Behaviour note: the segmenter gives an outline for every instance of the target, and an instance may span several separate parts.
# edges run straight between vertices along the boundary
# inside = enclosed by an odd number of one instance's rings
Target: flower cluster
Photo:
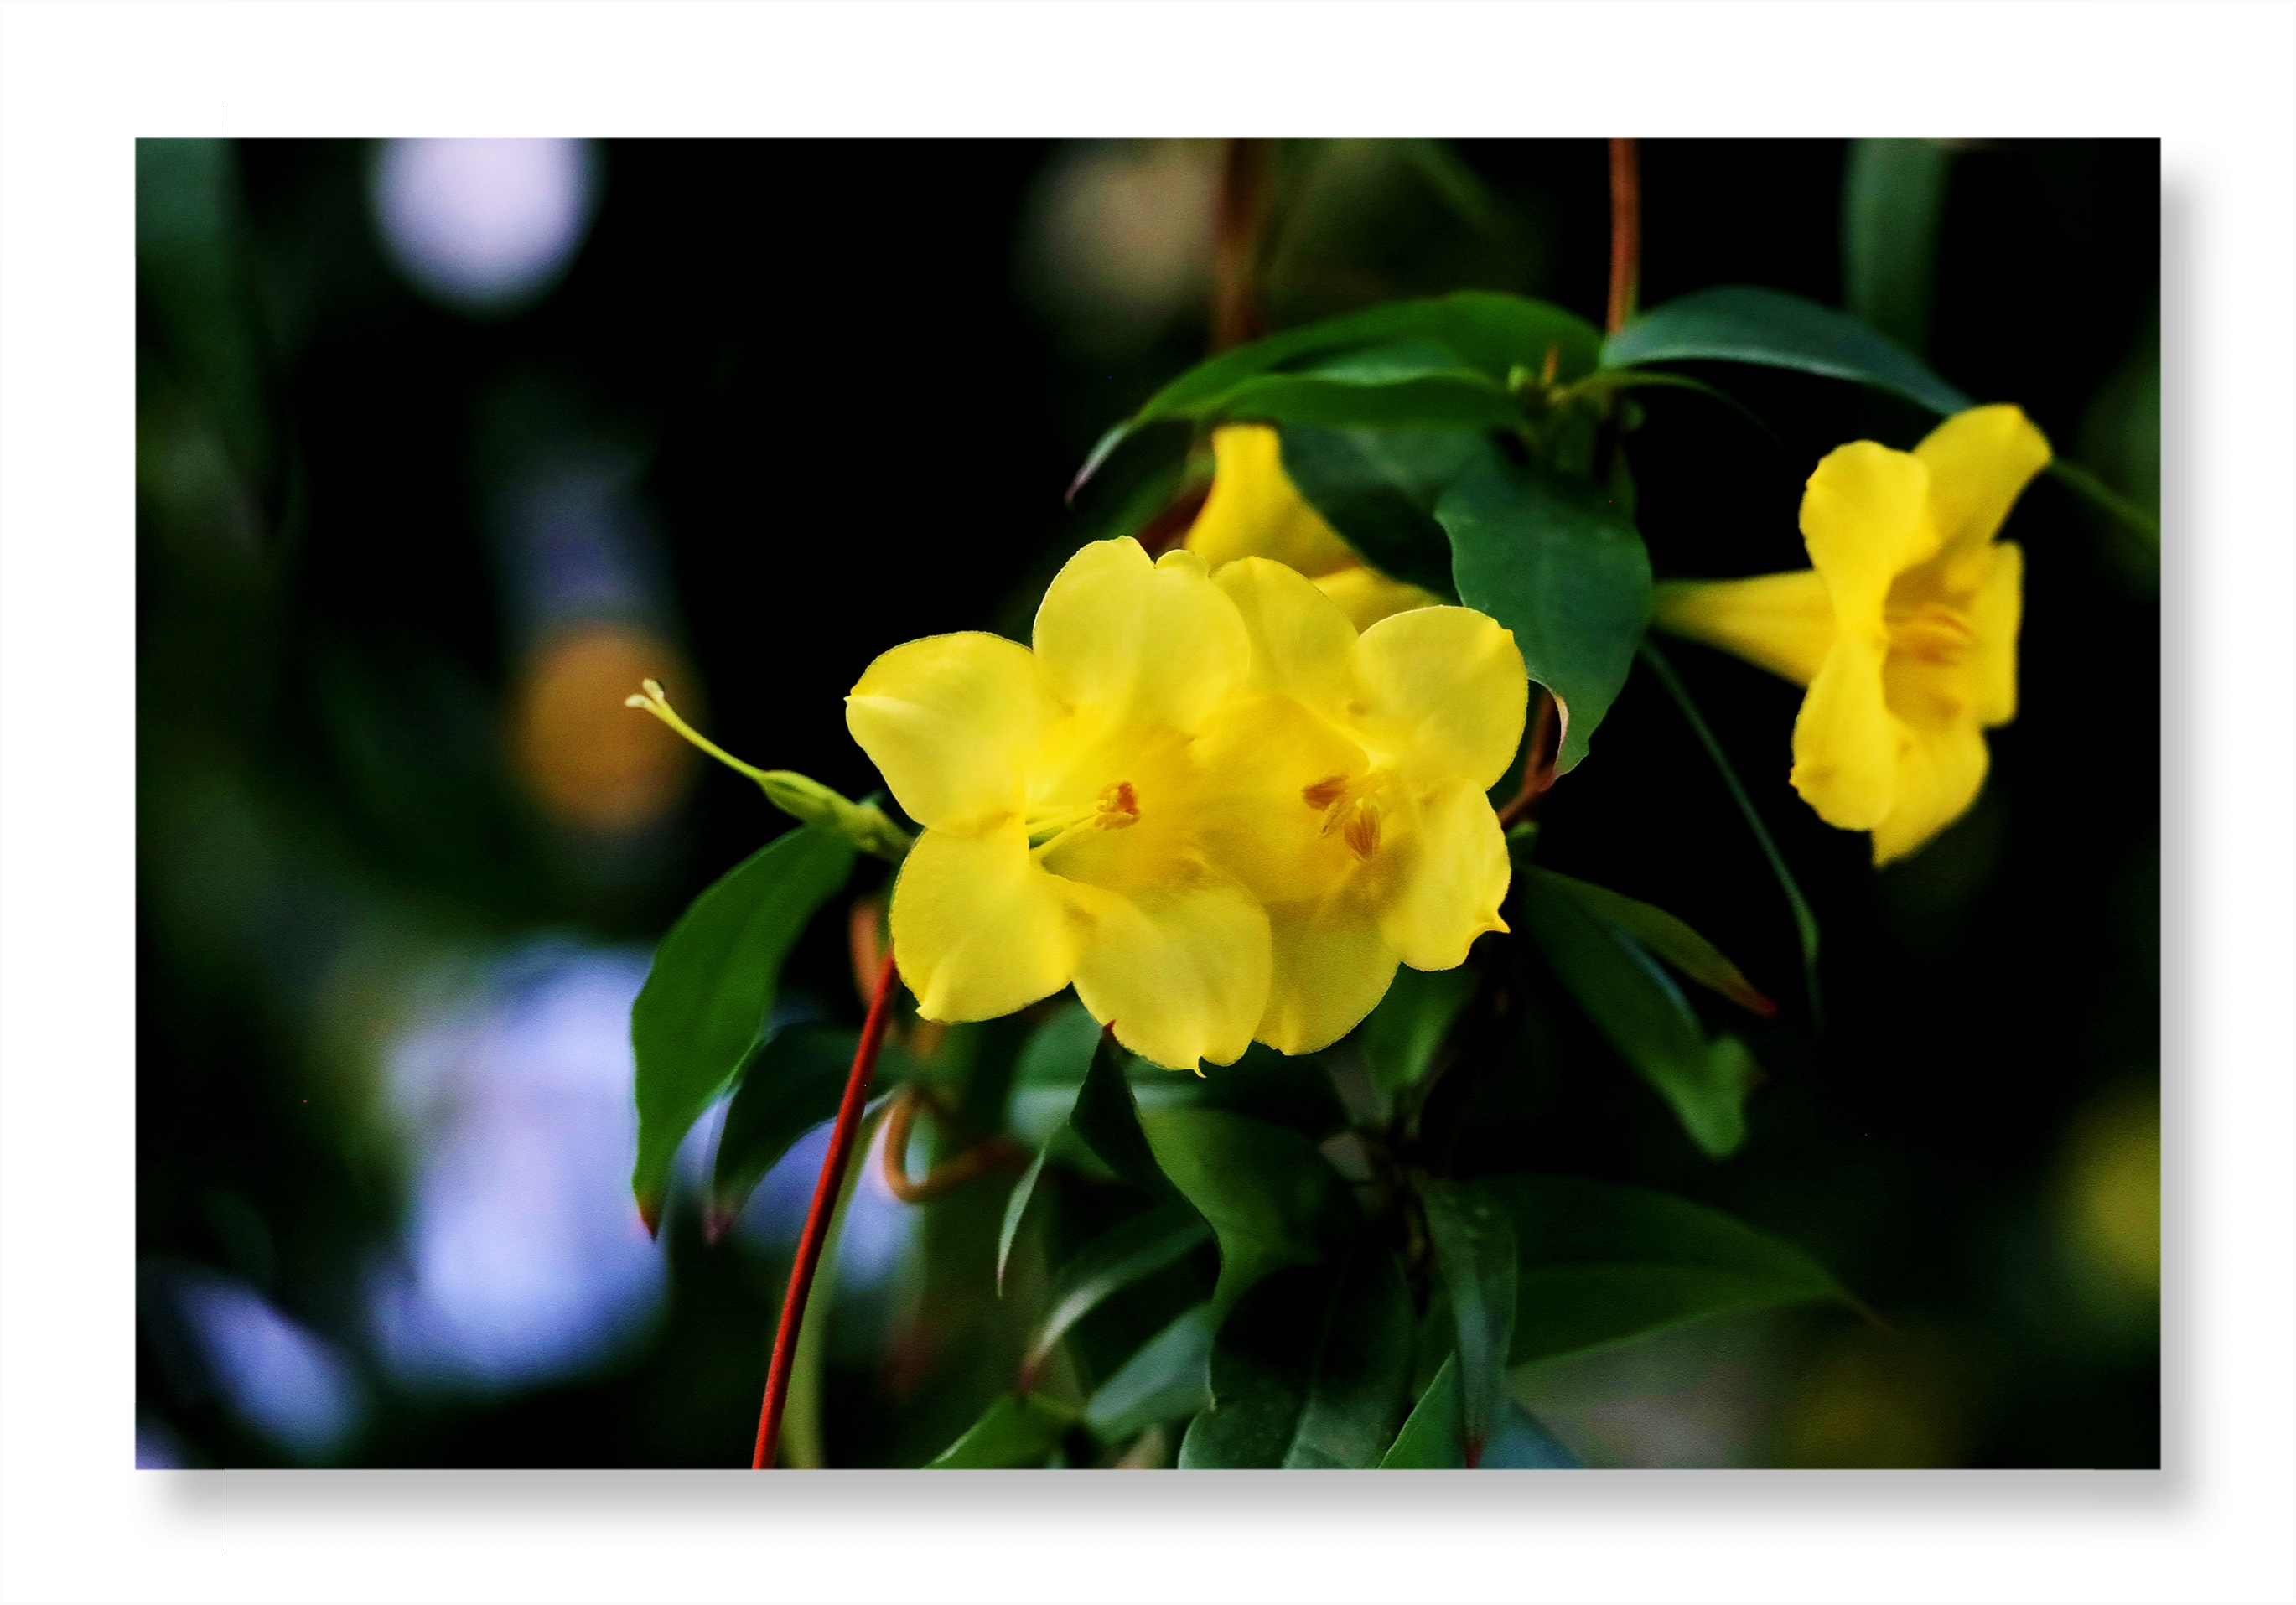
[[[1153,562],[1132,539],[1086,545],[1047,588],[1029,647],[981,633],[908,642],[875,659],[848,697],[848,725],[922,832],[901,868],[890,910],[895,956],[928,1019],[967,1021],[1004,1014],[1072,985],[1083,1004],[1135,1052],[1174,1069],[1234,1062],[1255,1038],[1292,1053],[1336,1042],[1381,1000],[1400,962],[1425,970],[1457,966],[1478,934],[1497,929],[1510,870],[1501,830],[1485,795],[1511,763],[1524,728],[1528,678],[1512,635],[1483,614],[1458,607],[1417,607],[1358,630],[1339,602],[1290,566],[1252,556],[1212,569],[1198,551],[1176,551]]]

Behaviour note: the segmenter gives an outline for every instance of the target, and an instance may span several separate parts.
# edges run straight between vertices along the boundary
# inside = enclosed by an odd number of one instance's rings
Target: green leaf
[[[1185,1312],[1132,1355],[1095,1392],[1084,1412],[1086,1423],[1103,1441],[1122,1441],[1154,1424],[1193,1415],[1210,1404],[1210,1356],[1218,1320],[1213,1304],[1209,1300]]]
[[[1521,422],[1521,410],[1501,384],[1477,373],[1456,372],[1433,373],[1376,382],[1312,373],[1298,374],[1268,374],[1247,381],[1223,397],[1218,410],[1222,420],[1328,427],[1427,428],[1468,430],[1511,427]]]
[[[1337,1176],[1312,1142],[1298,1132],[1215,1108],[1167,1107],[1143,1110],[1140,1118],[1155,1160],[1166,1176],[1210,1223],[1218,1241],[1221,1264],[1214,1300],[1222,1310],[1232,1309],[1244,1291],[1278,1266],[1316,1258],[1321,1251],[1326,1221],[1347,1204]]]
[[[1511,1219],[1520,1254],[1517,1312],[1511,1356],[1514,1364],[1577,1352],[1724,1313],[1816,1300],[1855,1302],[1817,1264],[1800,1250],[1719,1212],[1667,1194],[1572,1178],[1509,1176],[1481,1179],[1471,1185]]]
[[[836,1114],[857,1046],[857,1030],[805,1023],[778,1031],[762,1028],[737,1069],[737,1089],[727,1110],[714,1161],[706,1233],[713,1241],[720,1237],[761,1179],[802,1134]]]
[[[1752,1060],[1734,1038],[1724,1037],[1710,1044],[1698,1019],[1674,982],[1634,937],[1557,885],[1550,872],[1529,865],[1517,880],[1524,918],[1550,964],[1615,1050],[1669,1102],[1691,1139],[1711,1158],[1725,1158],[1742,1142],[1745,1133],[1742,1106]]]
[[[1064,1126],[1103,1036],[1103,1028],[1072,997],[1062,1003],[1030,1035],[1016,1066],[1009,1123],[1016,1134],[1041,1148]]]
[[[1900,347],[1854,316],[1788,293],[1755,286],[1724,286],[1692,293],[1652,310],[1605,340],[1601,361],[1606,369],[1677,360],[1722,360],[1782,368],[1857,381],[1897,394],[1942,415],[1965,411],[1975,403]]]
[[[1178,1462],[1183,1469],[1361,1469],[1377,1464],[1406,1413],[1414,1325],[1409,1296],[1392,1253],[1360,1238],[1349,1252],[1332,1264],[1288,1269],[1267,1278],[1240,1301],[1218,1329],[1210,1357],[1212,1406],[1195,1416],[1183,1442]]]
[[[1039,1149],[1009,1195],[1000,1228],[996,1263],[996,1283],[1000,1298],[1010,1254],[1051,1151],[1048,1143]]]
[[[1536,463],[1516,464],[1488,449],[1450,484],[1433,510],[1449,536],[1458,597],[1464,604],[1488,613],[1513,632],[1531,678],[1554,693],[1565,720],[1556,771],[1568,772],[1585,756],[1589,740],[1626,681],[1648,616],[1651,585],[1649,557],[1638,532],[1616,504],[1591,485]]]
[[[1644,945],[1693,980],[1766,1019],[1775,1014],[1777,1006],[1751,985],[1733,962],[1685,921],[1661,909],[1602,887],[1549,871],[1540,872],[1596,913],[1626,929]]]
[[[1803,962],[1807,995],[1814,1028],[1823,1029],[1823,1011],[1818,974],[1820,931],[1816,918],[1716,737],[1704,721],[1669,661],[1653,642],[1644,638],[1638,653],[1668,692],[1715,766],[1766,859],[1789,907],[1796,929]]]
[[[1152,1192],[1164,1191],[1168,1184],[1143,1128],[1143,1118],[1121,1064],[1128,1055],[1108,1033],[1101,1037],[1070,1109],[1067,1126],[1103,1163],[1124,1179]]]
[[[1915,354],[1926,348],[1939,229],[1953,151],[1935,139],[1861,139],[1850,141],[1843,197],[1843,275],[1848,311]]]
[[[929,1470],[1004,1469],[1043,1466],[1077,1418],[1070,1407],[1041,1395],[1003,1396],[993,1401],[979,1420],[955,1443],[924,1467]]]
[[[1454,598],[1452,544],[1432,512],[1443,491],[1468,464],[1493,449],[1480,433],[1442,429],[1330,429],[1288,423],[1279,430],[1283,471],[1300,494],[1365,561],[1382,572],[1447,599]]]
[[[1427,972],[1399,966],[1389,991],[1364,1023],[1357,1038],[1374,1083],[1391,1095],[1416,1085],[1430,1071],[1456,1018],[1474,995],[1478,983],[1477,972],[1464,965],[1449,970]]]
[[[1458,1358],[1456,1355],[1447,1357],[1380,1463],[1382,1470],[1463,1470],[1469,1464],[1461,1425],[1464,1419]],[[1518,1403],[1511,1397],[1505,1399],[1497,1429],[1488,1443],[1479,1463],[1482,1470],[1578,1469],[1583,1463]]]
[[[1028,1351],[1023,1367],[1033,1371],[1072,1326],[1117,1292],[1166,1267],[1209,1239],[1211,1231],[1195,1208],[1181,1199],[1171,1199],[1145,1212],[1125,1220],[1087,1243],[1059,1273],[1045,1314]]]
[[[1454,1313],[1466,1464],[1475,1466],[1503,1421],[1507,1397],[1506,1373],[1516,1308],[1518,1257],[1512,1225],[1505,1213],[1481,1196],[1453,1183],[1432,1180],[1419,1189],[1430,1236]]]
[[[640,1133],[632,1187],[650,1229],[658,1224],[663,1188],[672,1159],[687,1129],[732,1078],[771,1008],[782,962],[816,911],[842,888],[853,864],[856,849],[841,838],[804,826],[783,835],[737,866],[696,898],[660,944],[631,1015]]]

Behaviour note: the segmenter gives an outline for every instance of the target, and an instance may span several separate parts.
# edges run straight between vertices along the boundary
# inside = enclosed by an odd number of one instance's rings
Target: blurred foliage
[[[139,1408],[150,1440],[201,1463],[741,1464],[794,1230],[819,1150],[800,1141],[715,1247],[705,1241],[709,1119],[674,1163],[654,1257],[659,1301],[619,1304],[587,1357],[492,1388],[437,1385],[395,1357],[373,1290],[439,1206],[426,1176],[482,1096],[479,1069],[406,1116],[407,1044],[505,987],[504,957],[547,940],[627,960],[785,823],[738,776],[693,773],[636,712],[583,721],[590,687],[651,653],[680,707],[733,752],[864,796],[876,782],[843,731],[840,696],[886,643],[972,625],[1021,634],[1046,577],[1083,539],[1148,521],[1201,469],[1182,432],[1127,445],[1067,508],[1061,495],[1098,438],[1203,354],[1218,144],[611,144],[595,151],[596,205],[562,277],[523,310],[480,315],[424,299],[379,237],[374,151],[355,144],[144,142],[138,148]],[[1620,669],[1599,747],[1546,799],[1539,872],[1618,900],[1565,906],[1613,933],[1621,967],[1595,978],[1486,945],[1467,990],[1398,988],[1351,1061],[1248,1058],[1208,1082],[1047,1049],[1059,1011],[953,1031],[902,1020],[898,1077],[937,1100],[914,1129],[916,1175],[1006,1126],[1027,1148],[1012,1165],[914,1207],[858,1177],[800,1349],[800,1462],[1165,1464],[1265,1458],[1371,1464],[1388,1446],[1444,1465],[1481,1429],[1490,1463],[2145,1465],[2159,1461],[2157,545],[2046,481],[2017,513],[2030,561],[2021,700],[1979,807],[1925,851],[1879,876],[1784,784],[1792,688],[1693,648],[1677,667],[1824,929],[1824,1020],[1684,993],[1618,905],[1662,911],[1762,997],[1800,995],[1797,922],[1725,785],[1654,675]],[[1749,283],[1927,333],[1928,364],[1979,399],[2013,399],[2120,496],[2158,504],[2158,148],[2149,143],[1987,143],[1909,162],[1833,143],[1646,144],[1644,304]],[[1600,311],[1609,221],[1600,143],[1282,143],[1257,269],[1275,326],[1472,288]],[[1699,365],[1774,433],[1689,389],[1636,391],[1634,520],[1660,574],[1759,572],[1793,565],[1800,481],[1824,450],[1857,435],[1908,446],[1929,420],[1901,397],[1784,371]],[[1468,1247],[1329,1236],[1381,1185],[1357,1135],[1390,1118],[1430,1167],[1464,1179],[1534,1169],[1601,1206],[1508,1194],[1520,1306],[1503,1402],[1447,1295],[1416,1308],[1382,1267],[1497,1264]],[[1701,1257],[1614,1292],[1612,1325],[1555,1335],[1571,1220],[1629,1234],[1649,1208],[1718,1220]],[[838,901],[793,921],[772,1029],[849,1030],[861,929]],[[1217,1385],[1331,1330],[1350,1335],[1254,1420],[1197,1413]],[[474,1027],[473,1068],[513,1038],[555,1075],[595,1060],[629,1082],[625,1041]],[[1643,1051],[1586,998],[1627,976],[1660,992],[1681,1039]],[[229,1349],[196,1290],[224,1278],[288,1325],[266,1350]],[[1687,1044],[1741,1044],[1718,1103],[1684,1079]],[[251,1351],[302,1389],[269,1414],[235,1378]],[[1216,1146],[1301,1182],[1274,1195],[1199,1159]],[[1706,1111],[1709,1158],[1634,1070]],[[1171,1229],[1172,1186],[1206,1217],[1219,1245]],[[627,1203],[636,1120],[606,1192]],[[1874,276],[1928,237],[1925,272]],[[520,1186],[514,1143],[477,1167]],[[2096,687],[2096,639],[2117,643],[2108,695]],[[1226,1268],[1248,1242],[1257,1289]]]

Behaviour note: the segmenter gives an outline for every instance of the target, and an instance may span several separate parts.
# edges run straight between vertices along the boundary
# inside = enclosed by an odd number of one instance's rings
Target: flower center
[[[1026,823],[1031,856],[1039,861],[1067,841],[1088,831],[1123,830],[1137,823],[1140,810],[1134,785],[1130,781],[1117,781],[1103,787],[1093,804],[1049,809],[1029,815]]]
[[[1369,859],[1380,846],[1382,813],[1373,796],[1383,785],[1384,776],[1374,772],[1351,780],[1342,774],[1333,774],[1301,789],[1302,802],[1324,815],[1320,834],[1326,837],[1337,833],[1358,859]]]
[[[1886,618],[1891,651],[1923,661],[1947,667],[1965,661],[1976,647],[1975,634],[1966,618],[1943,603],[1931,602],[1900,612],[1893,612]]]

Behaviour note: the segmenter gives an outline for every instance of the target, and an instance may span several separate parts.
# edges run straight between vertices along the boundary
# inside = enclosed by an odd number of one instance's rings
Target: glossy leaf
[[[1011,1251],[1044,1169],[1050,1150],[1050,1143],[1038,1150],[1009,1195],[1000,1227],[996,1262],[996,1282],[1000,1298]]]
[[[1663,1193],[1572,1178],[1510,1176],[1481,1179],[1472,1187],[1509,1216],[1518,1248],[1517,1314],[1510,1358],[1517,1364],[1616,1342],[1711,1315],[1812,1300],[1853,1301],[1822,1267],[1799,1249],[1718,1211]]]
[[[1503,1421],[1507,1399],[1506,1375],[1517,1299],[1517,1249],[1509,1217],[1484,1197],[1456,1184],[1439,1181],[1427,1183],[1419,1190],[1429,1233],[1454,1314],[1466,1462],[1475,1466]]]
[[[1616,504],[1588,484],[1535,463],[1517,464],[1489,449],[1465,467],[1436,504],[1433,515],[1448,534],[1460,602],[1488,614],[1513,632],[1531,678],[1554,692],[1565,717],[1556,771],[1566,772],[1585,757],[1589,740],[1624,684],[1648,617],[1651,585],[1649,557],[1638,532]]]
[[[1754,286],[1723,286],[1692,293],[1652,309],[1605,340],[1601,361],[1605,369],[1680,360],[1721,360],[1783,368],[1862,382],[1904,397],[1936,413],[1952,414],[1972,407],[1974,402],[1899,346],[1854,316],[1786,292]]]
[[[785,833],[734,868],[696,898],[660,943],[631,1013],[640,1134],[632,1188],[650,1228],[657,1223],[668,1167],[688,1128],[734,1076],[770,1011],[783,961],[816,910],[845,885],[856,852],[847,840],[808,827]]]
[[[1025,1365],[1035,1367],[1073,1325],[1113,1295],[1170,1265],[1210,1238],[1210,1229],[1194,1208],[1181,1199],[1173,1199],[1117,1224],[1086,1245],[1058,1273],[1044,1316],[1030,1344]]]
[[[1151,1191],[1163,1191],[1168,1184],[1143,1128],[1143,1118],[1122,1066],[1129,1056],[1109,1034],[1103,1036],[1079,1085],[1068,1119],[1068,1127],[1103,1163],[1119,1176]]]
[[[1937,140],[1861,138],[1850,141],[1843,194],[1843,275],[1845,305],[1849,312],[1914,354],[1927,345],[1939,230],[1953,151]]]
[[[1627,929],[1652,952],[1693,980],[1759,1015],[1775,1016],[1777,1006],[1751,985],[1730,960],[1685,921],[1658,907],[1596,885],[1548,871],[1542,872],[1552,883],[1573,896],[1592,911]]]
[[[1638,654],[1665,688],[1713,763],[1761,851],[1787,903],[1796,930],[1803,963],[1807,995],[1814,1028],[1823,1028],[1823,1010],[1817,967],[1821,936],[1817,920],[1721,746],[1703,719],[1666,655],[1645,636]]]
[[[1389,991],[1361,1027],[1357,1039],[1374,1083],[1391,1095],[1416,1085],[1431,1070],[1456,1018],[1475,994],[1479,978],[1473,970],[1464,965],[1450,970],[1429,972],[1399,967]]]
[[[933,1470],[990,1470],[1043,1466],[1077,1418],[1070,1407],[1039,1394],[1002,1396],[995,1400],[966,1432],[923,1469]]]
[[[1218,1240],[1221,1264],[1214,1300],[1222,1310],[1231,1309],[1245,1290],[1280,1265],[1315,1259],[1322,1249],[1328,1222],[1347,1206],[1338,1178],[1314,1143],[1296,1131],[1221,1110],[1182,1107],[1144,1110],[1140,1121],[1163,1174],[1209,1222]]]
[[[1435,428],[1468,430],[1510,427],[1521,422],[1521,411],[1501,385],[1479,374],[1460,372],[1430,373],[1377,383],[1310,373],[1296,374],[1268,374],[1246,381],[1224,397],[1218,411],[1222,420],[1342,428]]]
[[[1335,429],[1289,424],[1279,430],[1284,474],[1307,500],[1364,560],[1381,571],[1447,599],[1455,598],[1451,541],[1432,512],[1443,492],[1468,464],[1493,449],[1479,432],[1432,429]]]
[[[728,1107],[714,1159],[709,1211],[709,1234],[714,1241],[739,1212],[757,1183],[801,1135],[836,1113],[858,1043],[857,1030],[817,1024],[803,1024],[775,1031],[763,1030],[741,1063],[735,1093]]]
[[[1085,1422],[1103,1441],[1121,1441],[1160,1421],[1177,1421],[1195,1413],[1210,1404],[1210,1356],[1218,1320],[1213,1304],[1209,1300],[1185,1312],[1139,1349],[1103,1383],[1086,1407]]]
[[[1711,1158],[1724,1158],[1742,1144],[1745,1133],[1742,1106],[1753,1062],[1742,1045],[1725,1036],[1710,1044],[1702,1025],[1671,978],[1635,937],[1559,886],[1550,872],[1530,865],[1518,877],[1519,904],[1530,932],[1554,970],[1616,1052],[1669,1102],[1693,1142]]]
[[[1239,1302],[1220,1326],[1210,1356],[1212,1404],[1194,1418],[1183,1442],[1178,1463],[1185,1469],[1356,1469],[1376,1465],[1390,1443],[1407,1404],[1413,1333],[1411,1304],[1399,1267],[1387,1249],[1360,1238],[1345,1255],[1331,1264],[1288,1268],[1266,1279]]]
[[[1463,1413],[1458,1359],[1456,1355],[1447,1357],[1414,1408],[1381,1464],[1382,1470],[1464,1470],[1468,1464],[1462,1429]],[[1486,1445],[1479,1464],[1480,1470],[1579,1469],[1584,1463],[1511,1396],[1504,1401],[1498,1427]]]

